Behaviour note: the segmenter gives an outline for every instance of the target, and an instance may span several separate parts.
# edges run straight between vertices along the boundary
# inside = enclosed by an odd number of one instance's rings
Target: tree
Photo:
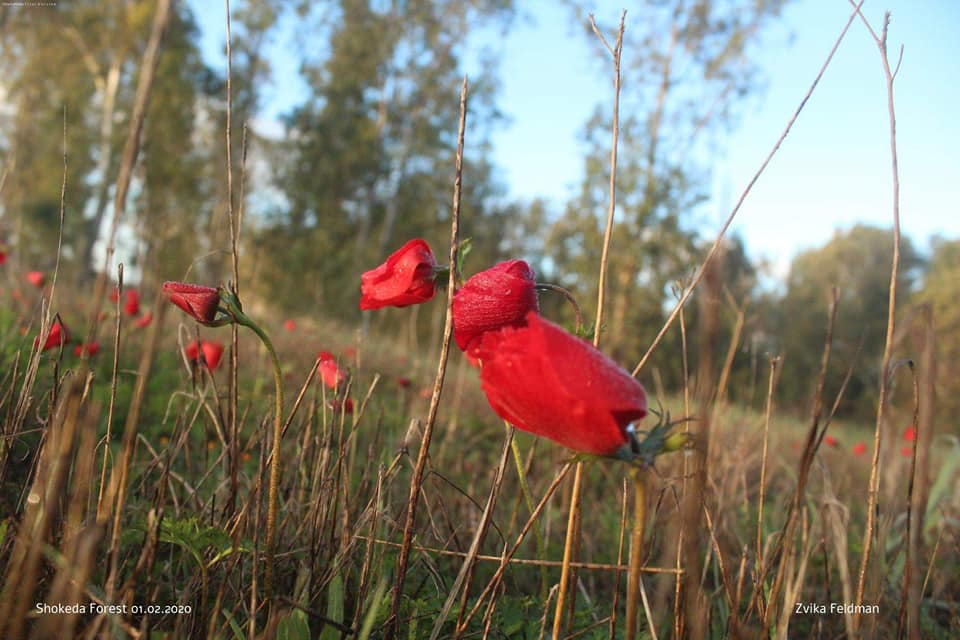
[[[827,397],[836,392],[849,367],[854,369],[841,409],[865,417],[874,414],[878,397],[878,381],[885,340],[892,251],[892,231],[868,226],[858,225],[845,232],[838,231],[825,246],[800,253],[792,262],[785,295],[773,317],[769,318],[764,331],[774,339],[774,348],[785,355],[784,370],[779,389],[789,401],[808,402],[814,388],[825,338],[831,287],[838,287],[840,295],[833,335],[832,359],[827,381]],[[904,237],[901,241],[901,260],[897,283],[899,309],[907,304],[921,260],[909,240]]]
[[[960,240],[948,240],[937,238],[932,241],[930,262],[924,275],[922,288],[916,297],[917,302],[931,304],[936,335],[937,399],[938,414],[942,416],[955,416],[960,409]]]
[[[736,102],[756,88],[756,67],[748,52],[766,24],[777,17],[785,1],[745,2],[664,2],[651,0],[635,13],[643,18],[627,21],[624,39],[623,77],[630,79],[622,88],[617,194],[617,222],[610,260],[610,298],[607,345],[621,358],[633,358],[645,348],[661,325],[662,310],[671,282],[686,278],[701,256],[694,252],[696,237],[691,218],[706,196],[704,185],[707,174],[696,159],[705,137],[730,122]],[[579,281],[594,283],[608,198],[610,129],[609,107],[601,106],[586,126],[586,139],[589,145],[584,182],[579,196],[567,206],[562,220],[553,229],[551,254],[562,248],[580,260],[571,268]],[[603,73],[609,73],[610,61],[603,47],[595,46],[603,55]],[[586,26],[585,11],[573,5],[578,18]],[[582,292],[595,299],[593,283]],[[597,40],[588,28],[588,38]]]

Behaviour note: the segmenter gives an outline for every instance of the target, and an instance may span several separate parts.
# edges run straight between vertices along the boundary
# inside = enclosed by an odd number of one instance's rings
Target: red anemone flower
[[[860,457],[866,453],[867,448],[865,442],[860,441],[854,444],[853,448],[853,452],[854,456]]]
[[[26,274],[26,278],[28,282],[37,288],[42,288],[46,281],[46,277],[44,273],[39,271],[31,271]]]
[[[138,328],[144,328],[148,326],[151,322],[153,318],[153,313],[147,310],[140,318],[136,320],[135,325]]]
[[[219,342],[207,341],[200,341],[199,346],[197,341],[193,341],[184,348],[184,352],[188,360],[192,362],[199,362],[202,354],[203,361],[207,368],[211,370],[216,369],[221,359],[224,349],[223,344]]]
[[[140,306],[140,298],[138,292],[135,290],[127,290],[125,294],[126,296],[126,301],[124,307],[124,312],[130,316],[135,316],[139,314]]]
[[[334,389],[344,380],[345,376],[343,372],[339,367],[335,358],[332,353],[325,351],[321,351],[318,355],[318,359],[320,363],[318,368],[323,382],[329,388]]]
[[[193,318],[202,324],[208,325],[214,323],[220,299],[218,290],[216,288],[187,283],[167,281],[162,284],[162,291],[167,295],[171,302],[179,307]]]
[[[365,272],[361,277],[361,298],[359,304],[360,310],[372,310],[388,306],[401,307],[423,303],[430,300],[434,295],[437,262],[428,244],[423,239],[413,239],[389,256],[386,261],[375,269]]]
[[[481,384],[490,405],[497,414],[518,428],[550,439],[572,450],[610,457],[629,442],[627,425],[647,415],[647,401],[643,387],[634,378],[588,342],[570,334],[560,327],[530,311],[524,327],[508,327],[485,334],[477,350],[481,363]]]
[[[48,335],[41,349],[43,351],[69,343],[70,339],[69,332],[67,328],[59,319],[55,319],[51,327]],[[40,344],[41,337],[37,336],[34,345],[35,347]]]
[[[93,341],[92,343],[86,344],[77,345],[74,351],[77,356],[82,356],[85,351],[89,357],[95,356],[99,352],[100,346],[99,341]]]
[[[528,312],[539,311],[534,275],[527,263],[521,260],[510,260],[496,265],[469,278],[453,297],[453,328],[455,341],[461,350],[468,353],[478,345],[484,333],[508,326],[523,327]]]

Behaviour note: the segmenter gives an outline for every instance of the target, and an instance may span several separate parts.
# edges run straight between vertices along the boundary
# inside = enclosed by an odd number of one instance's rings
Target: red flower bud
[[[39,271],[31,271],[26,274],[26,278],[28,282],[37,288],[41,288],[45,285],[46,277],[44,273]]]
[[[191,362],[199,362],[202,354],[203,362],[209,370],[216,369],[221,359],[224,349],[223,344],[218,342],[202,341],[198,345],[197,341],[193,341],[184,348],[184,352],[187,358]]]
[[[361,297],[359,305],[361,310],[372,310],[388,306],[403,307],[428,301],[435,295],[435,270],[437,263],[429,246],[423,239],[413,239],[389,256],[386,261],[375,269],[365,272],[361,277]]]
[[[140,305],[140,297],[136,290],[127,290],[125,294],[126,296],[126,301],[124,307],[125,313],[130,316],[135,316],[139,313]]]
[[[98,341],[94,341],[88,344],[77,345],[74,351],[76,356],[82,356],[85,351],[90,357],[95,355],[99,352],[100,346]]]
[[[318,354],[318,359],[320,363],[318,367],[323,383],[329,388],[334,389],[344,380],[345,376],[343,372],[339,367],[334,356],[329,352],[323,351]]]
[[[208,325],[214,323],[220,299],[218,290],[215,288],[186,283],[168,281],[163,283],[162,290],[167,295],[171,302],[179,307],[193,318],[202,324]]]
[[[44,351],[70,342],[69,330],[57,319],[55,319],[50,329],[50,331],[43,345],[41,350]],[[41,337],[37,336],[34,343],[35,347],[40,344]]]
[[[147,310],[135,323],[136,328],[144,328],[148,326],[151,322],[153,318],[153,313]]]
[[[647,415],[647,400],[642,386],[634,378],[586,341],[574,336],[531,311],[526,317],[527,327],[508,327],[484,335],[477,350],[481,363],[481,385],[491,406],[498,415],[518,428],[550,439],[572,450],[599,455],[613,455],[629,441],[626,426]]]
[[[856,443],[853,447],[853,452],[854,456],[860,457],[866,453],[867,448],[865,443],[861,441]]]
[[[518,327],[523,326],[528,312],[539,310],[535,286],[534,274],[526,262],[519,260],[510,260],[496,265],[471,277],[455,294],[453,300],[453,328],[455,341],[461,350],[471,355],[470,351],[478,346],[484,333],[508,326]]]

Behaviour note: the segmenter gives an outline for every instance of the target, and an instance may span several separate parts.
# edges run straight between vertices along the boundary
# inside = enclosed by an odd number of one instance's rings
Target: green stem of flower
[[[278,494],[280,475],[280,448],[283,420],[283,398],[282,373],[279,360],[272,342],[264,330],[244,313],[236,296],[231,292],[221,289],[221,301],[225,307],[224,311],[238,324],[247,327],[255,333],[267,350],[272,360],[275,386],[275,410],[268,490],[268,504],[266,542],[265,592],[268,602],[272,596],[274,573],[275,541],[278,504]]]
[[[571,292],[565,288],[558,285],[547,283],[535,283],[535,289],[540,290],[554,291],[564,296],[570,303],[574,309],[576,320],[576,331],[577,335],[582,334],[583,328],[583,318],[581,309],[575,298]]]
[[[646,481],[645,470],[641,468],[631,468],[630,473],[634,488],[634,519],[631,537],[626,609],[625,639],[631,640],[637,637],[638,627],[638,617],[641,595],[640,582],[643,557],[643,542],[645,529],[646,511]]]

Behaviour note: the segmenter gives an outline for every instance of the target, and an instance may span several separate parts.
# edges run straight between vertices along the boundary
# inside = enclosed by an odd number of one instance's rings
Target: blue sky
[[[890,157],[885,83],[877,47],[859,20],[853,26],[791,133],[738,214],[732,228],[743,236],[752,257],[769,259],[776,275],[785,275],[790,259],[799,251],[825,244],[836,230],[863,223],[889,226],[892,222]],[[510,121],[493,134],[494,160],[511,198],[545,197],[559,204],[575,191],[582,175],[584,149],[580,140],[583,125],[597,103],[610,96],[610,78],[600,70],[590,42],[571,21],[570,13],[551,2],[518,2],[522,14],[502,43],[500,106]],[[863,12],[878,28],[885,10],[891,10],[890,57],[904,44],[903,62],[895,85],[901,189],[901,222],[904,232],[923,250],[931,234],[960,238],[960,160],[960,123],[954,116],[960,101],[960,50],[954,33],[960,25],[960,2],[949,0],[867,0]],[[850,5],[842,0],[801,0],[788,5],[781,19],[766,32],[759,49],[766,88],[743,105],[736,128],[720,138],[710,165],[713,177],[713,197],[697,218],[700,235],[713,236],[792,115],[849,15]],[[297,75],[296,45],[289,25],[275,33],[270,49],[275,78],[264,93],[262,126],[301,100],[305,93]],[[223,66],[223,4],[190,0],[203,32],[204,55],[212,65]],[[628,9],[626,29],[643,17],[627,3],[601,0],[594,11],[600,25],[615,25],[622,6]]]

